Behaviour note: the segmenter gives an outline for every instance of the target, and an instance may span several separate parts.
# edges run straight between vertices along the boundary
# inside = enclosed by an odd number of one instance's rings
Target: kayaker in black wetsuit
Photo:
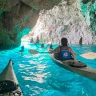
[[[62,38],[61,41],[61,46],[59,46],[55,49],[50,51],[53,53],[58,53],[58,55],[59,59],[63,60],[70,59],[74,58],[76,55],[73,51],[68,45],[68,40],[66,38]]]
[[[42,43],[40,48],[44,48],[44,43],[43,45]]]
[[[51,43],[49,47],[51,49],[53,49],[53,47]]]
[[[21,55],[24,51],[24,46],[21,46],[21,50],[19,50],[19,52]]]

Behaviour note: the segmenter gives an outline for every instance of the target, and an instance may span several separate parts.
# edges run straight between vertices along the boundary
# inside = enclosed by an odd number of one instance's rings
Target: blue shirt
[[[65,49],[61,49],[60,47],[60,50],[59,55],[60,59],[68,59],[72,58],[71,55],[70,51],[68,49],[70,48]]]

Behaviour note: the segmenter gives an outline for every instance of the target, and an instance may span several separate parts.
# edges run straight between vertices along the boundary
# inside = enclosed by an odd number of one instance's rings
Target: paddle
[[[87,59],[91,59],[91,60],[96,58],[96,53],[94,52],[87,52],[89,53],[85,53],[78,56],[80,56]],[[40,52],[36,50],[30,49],[28,50],[30,54],[34,54],[45,53],[51,53],[49,52]]]
[[[32,43],[35,45],[39,48],[39,45],[38,47],[36,43]]]
[[[35,54],[44,53],[51,53],[49,52],[40,52],[36,50],[30,49],[27,51],[31,54]]]
[[[96,53],[94,52],[90,52],[82,54],[80,56],[87,59],[95,59],[96,57]]]
[[[35,45],[39,48],[44,48],[44,44],[41,44],[41,47],[37,46],[37,44],[36,43],[32,43]]]

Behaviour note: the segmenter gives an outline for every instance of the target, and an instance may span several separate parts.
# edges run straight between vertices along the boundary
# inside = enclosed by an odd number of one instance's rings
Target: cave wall
[[[48,10],[44,10],[40,11],[39,18],[36,25],[32,31],[31,29],[30,36],[33,32],[35,36],[32,38],[36,38],[39,37],[41,41],[45,42],[49,42],[51,41],[53,43],[59,43],[60,39],[63,37],[69,38],[68,39],[69,43],[72,44],[79,44],[82,37],[82,44],[96,44],[96,30],[95,32],[96,24],[96,18],[93,16],[89,14],[90,15],[86,14],[89,13],[89,9],[86,10],[88,11],[83,12],[85,9],[81,6],[88,6],[87,4],[91,3],[92,5],[90,6],[94,6],[95,4],[95,2],[93,2],[90,0],[85,2],[80,0],[63,0],[62,2],[57,5],[59,6],[54,6],[53,9]],[[90,11],[94,10],[95,12],[94,8],[91,8]],[[93,22],[95,23],[90,23],[92,22],[91,18],[93,18]]]
[[[87,19],[88,26],[89,25],[92,29],[92,31],[96,33],[96,0],[83,0],[81,3],[81,7],[83,16]]]
[[[74,44],[78,44],[78,43],[80,40],[81,37],[82,39],[83,44],[96,44],[96,1],[94,0],[13,0],[1,0],[0,3],[0,46],[6,46],[6,48],[15,47],[19,45],[20,45],[21,40],[22,36],[23,36],[29,33],[28,31],[23,31],[26,30],[31,30],[29,35],[27,36],[32,36],[34,33],[35,37],[38,36],[39,36],[40,40],[44,42],[49,42],[51,41],[55,43],[59,42],[59,41],[62,37],[66,37],[69,38],[69,43]]]
[[[40,10],[44,9],[48,9],[52,8],[52,7],[60,2],[60,0],[1,0],[0,3],[0,22],[1,20],[0,25],[0,46],[5,46],[6,48],[15,47],[19,45],[20,45],[22,36],[26,35],[27,33],[28,35],[28,31],[22,31],[29,28],[31,30],[35,25],[39,16],[39,14]]]
[[[22,30],[26,28],[28,28],[32,29],[36,23],[36,19],[37,21],[39,14],[37,13],[39,12],[33,9],[29,6],[22,2],[18,2],[15,6],[14,5],[10,11],[3,12],[2,15],[1,13],[2,17],[0,24],[0,31],[1,29],[0,34],[1,34],[0,39],[1,44],[0,45],[2,46],[6,46],[7,48],[10,47],[14,46],[15,47],[19,45],[20,45],[21,39],[23,35],[27,34],[29,34],[22,31]],[[6,36],[6,41],[5,39]]]
[[[94,43],[92,44],[96,44],[96,0],[82,0],[81,5],[80,3],[81,6],[82,14],[85,18],[88,26],[92,31],[90,32],[92,32],[92,36],[93,40],[91,44]]]
[[[85,18],[82,14],[81,4],[80,6],[81,2],[82,1],[72,0],[68,0],[71,2],[69,2],[65,0],[63,1],[62,2],[57,5],[59,6],[54,6],[52,9],[48,10],[44,10],[40,11],[39,18],[36,25],[32,31],[31,30],[30,34],[33,33],[34,33],[35,37],[33,38],[35,38],[39,37],[41,41],[45,42],[49,42],[51,41],[53,43],[61,43],[59,42],[62,37],[64,37],[68,38],[69,43],[72,44],[79,44],[82,37],[82,44],[96,44],[95,35],[92,34],[94,34],[92,29],[90,25],[88,25],[86,17]]]

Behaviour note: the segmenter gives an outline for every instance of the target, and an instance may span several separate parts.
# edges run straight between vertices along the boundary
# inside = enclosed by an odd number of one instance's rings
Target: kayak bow
[[[8,64],[1,74],[0,75],[0,96],[23,96],[23,94],[20,87],[17,79],[14,72],[12,65],[12,60],[10,59]]]

